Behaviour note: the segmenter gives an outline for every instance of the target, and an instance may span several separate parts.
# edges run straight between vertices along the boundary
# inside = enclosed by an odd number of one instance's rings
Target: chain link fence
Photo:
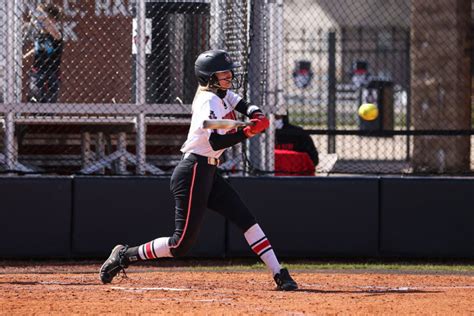
[[[253,138],[227,151],[220,169],[232,175],[314,175],[332,173],[369,174],[434,174],[449,175],[472,174],[474,170],[474,112],[471,99],[473,69],[472,60],[473,2],[469,0],[420,1],[416,0],[379,1],[311,0],[199,0],[191,1],[95,0],[91,1],[73,0],[50,1],[19,0],[6,2],[0,9],[0,115],[2,128],[0,135],[0,170],[5,173],[70,174],[112,174],[169,175],[181,158],[180,148],[186,137],[191,117],[191,105],[197,86],[194,74],[194,61],[201,51],[218,48],[226,49],[242,66],[239,70],[243,84],[238,93],[263,109],[271,119],[272,124],[265,134]],[[362,103],[375,103],[379,114],[374,121],[359,118],[358,109]]]

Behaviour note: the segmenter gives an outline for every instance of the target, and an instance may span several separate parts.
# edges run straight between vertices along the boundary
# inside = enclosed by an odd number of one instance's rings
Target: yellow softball
[[[359,116],[363,119],[369,121],[375,120],[377,117],[379,113],[377,105],[376,105],[372,103],[364,103],[359,107],[358,112]]]

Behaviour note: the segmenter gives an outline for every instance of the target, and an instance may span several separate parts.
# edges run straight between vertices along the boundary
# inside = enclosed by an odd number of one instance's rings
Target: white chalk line
[[[441,290],[462,289],[474,289],[474,286],[468,285],[462,285],[458,286],[403,286],[395,287],[373,286],[358,286],[357,288],[363,289],[374,290],[379,290],[398,291],[402,292],[406,291],[425,290]]]
[[[59,281],[39,281],[38,284],[45,285],[69,285],[70,283],[71,282]],[[87,285],[89,284],[85,284],[83,285]]]
[[[114,286],[110,288],[114,290],[119,290],[133,292],[137,292],[156,291],[191,291],[191,289],[189,288],[178,288],[158,287],[141,287],[143,288],[135,287],[122,287]]]
[[[443,290],[470,289],[474,289],[474,285],[463,285],[441,286],[430,285],[424,286],[396,286],[392,287],[386,286],[376,286],[369,285],[365,286],[347,286],[363,290],[382,291],[404,292],[415,291],[424,291],[422,290],[429,291]],[[329,286],[320,284],[300,284],[304,287],[309,288],[333,289],[338,287],[333,286]],[[345,287],[344,285],[340,288]]]
[[[167,301],[186,302],[197,302],[204,303],[223,302],[231,301],[233,300],[232,298],[212,299],[190,299],[170,298],[152,298],[149,300],[156,301]]]

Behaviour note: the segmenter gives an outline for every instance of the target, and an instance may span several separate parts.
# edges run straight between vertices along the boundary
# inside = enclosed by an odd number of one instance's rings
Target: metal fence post
[[[211,18],[210,29],[210,45],[212,49],[222,48],[224,44],[224,33],[223,35],[225,12],[224,8],[225,3],[221,0],[214,0],[211,2],[210,11]]]
[[[17,157],[15,155],[16,150],[15,149],[16,143],[15,145],[14,133],[15,135],[14,126],[14,112],[7,112],[5,118],[5,149],[6,165],[8,170],[15,170],[16,161]]]
[[[5,94],[4,98],[5,104],[13,105],[18,103],[21,92],[21,71],[22,63],[21,52],[22,44],[18,35],[21,28],[21,13],[20,3],[16,1],[6,1],[6,19],[5,64],[6,68],[5,89]],[[16,113],[10,110],[5,115],[5,155],[6,165],[9,170],[14,170],[17,162],[15,143],[15,126],[14,121]]]
[[[145,27],[146,19],[146,7],[145,0],[139,0],[137,3],[136,17],[137,15],[137,44],[136,67],[136,103],[143,106],[146,102],[146,56],[145,45],[146,31]],[[144,164],[146,160],[146,144],[145,146],[146,138],[146,130],[144,114],[139,112],[137,119],[137,132],[136,151],[137,161],[136,170],[137,174],[142,175],[145,171]]]
[[[104,133],[102,132],[98,132],[96,136],[96,157],[99,159],[104,159],[105,157],[105,146]],[[105,168],[100,168],[98,171],[99,174],[104,174],[105,172]]]
[[[327,120],[328,130],[336,130],[336,32],[329,32],[328,41],[328,51],[329,55],[328,72],[328,115]],[[336,139],[334,135],[328,135],[328,153],[336,153]]]
[[[136,148],[137,162],[136,166],[137,174],[142,175],[145,173],[146,153],[146,132],[145,113],[139,113],[137,117],[136,138]]]
[[[82,158],[82,168],[84,168],[90,165],[92,160],[91,145],[91,141],[90,132],[85,132],[81,134]]]
[[[121,131],[118,135],[117,142],[117,150],[122,153],[126,153],[126,133]],[[118,174],[125,174],[126,172],[126,158],[123,154],[119,159],[117,163],[117,170]]]

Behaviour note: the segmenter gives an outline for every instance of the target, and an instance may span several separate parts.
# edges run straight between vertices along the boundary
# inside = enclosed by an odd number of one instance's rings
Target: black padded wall
[[[68,177],[0,177],[0,199],[1,203],[0,220],[0,258],[14,257],[42,258],[57,257],[66,258],[70,256],[71,230],[71,187],[72,179]]]
[[[405,178],[381,178],[381,251],[383,255],[423,257],[461,257],[474,258],[474,179],[438,178]]]
[[[257,218],[279,256],[307,258],[328,257],[371,257],[474,258],[474,180],[470,178],[362,177],[283,177],[235,178],[228,179]],[[174,227],[174,202],[169,189],[169,178],[151,177],[0,177],[0,225],[0,258],[105,258],[116,243],[138,245],[158,237],[171,235]],[[189,257],[253,256],[241,232],[232,224],[225,221],[221,216],[209,211],[202,227],[199,238]]]
[[[174,228],[174,200],[169,189],[169,178],[141,177],[76,177],[74,183],[74,199],[73,216],[74,220],[73,233],[73,253],[77,256],[104,256],[108,255],[113,246],[119,243],[136,246],[160,237],[172,236]],[[224,219],[220,216],[209,211],[205,219],[198,241],[188,256],[223,256],[225,251],[224,234]]]
[[[285,177],[279,178],[260,178],[230,178],[231,183],[255,215],[278,255],[283,256],[313,257],[324,256],[376,256],[378,247],[378,178],[363,177],[359,178],[346,177],[338,178],[300,178]],[[233,256],[252,255],[242,233],[231,223],[228,230],[228,239],[227,256]]]

